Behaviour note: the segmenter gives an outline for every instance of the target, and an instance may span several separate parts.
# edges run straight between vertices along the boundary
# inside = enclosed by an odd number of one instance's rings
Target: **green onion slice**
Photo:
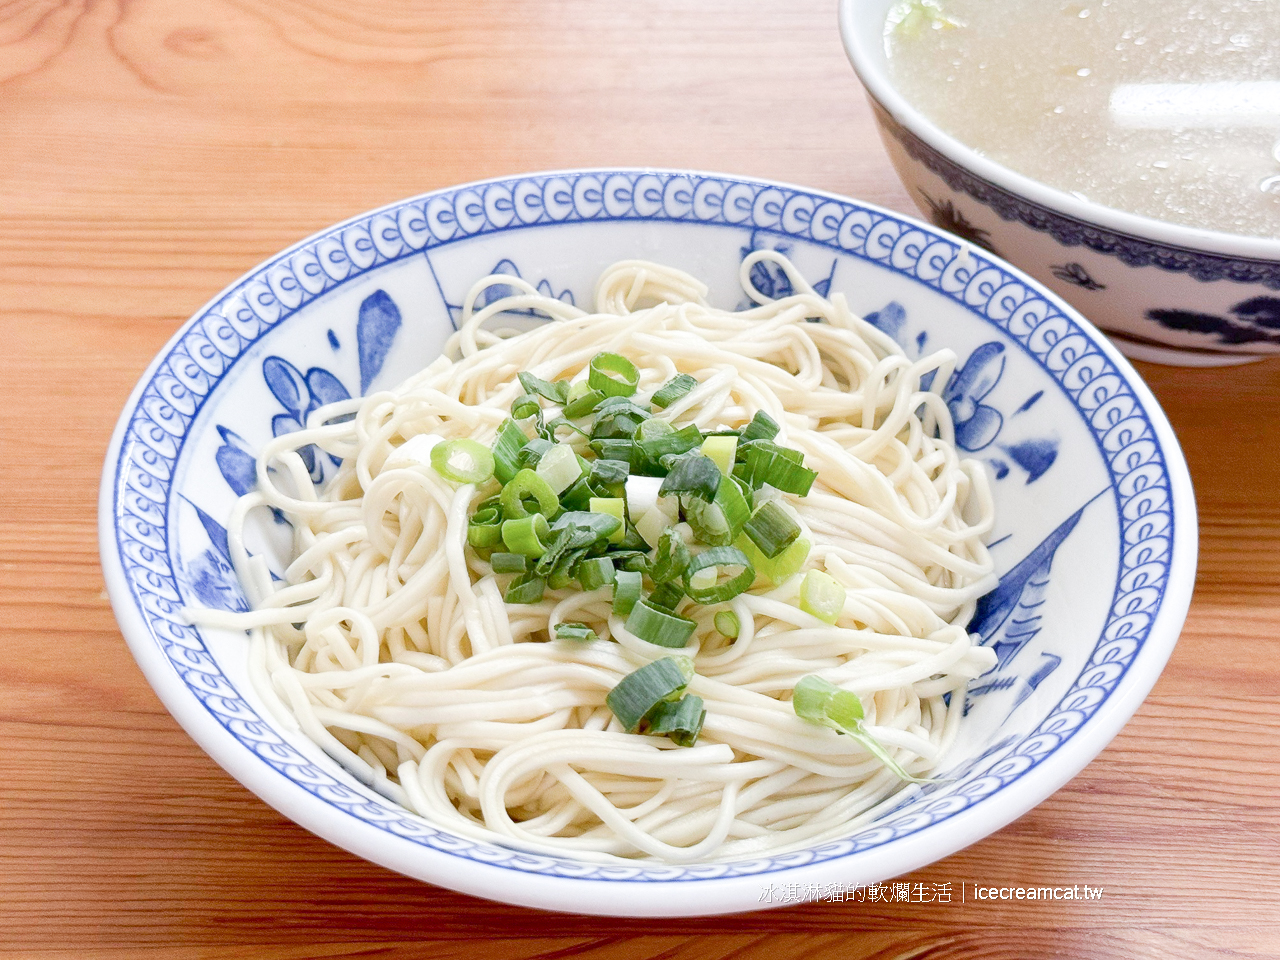
[[[486,502],[473,515],[468,524],[468,543],[478,549],[484,549],[491,548],[501,542],[501,529],[502,519],[500,511],[497,505]]]
[[[559,416],[545,423],[539,432],[542,437],[549,441],[554,442],[558,440],[556,433],[559,429],[566,428],[586,438],[590,434],[565,416]]]
[[[495,463],[494,473],[499,482],[506,484],[520,468],[518,461],[519,453],[529,440],[516,422],[508,418],[499,426],[492,449]]]
[[[514,420],[518,421],[527,419],[531,417],[536,417],[540,427],[542,422],[542,409],[541,404],[537,396],[532,394],[525,394],[516,398],[511,407],[511,415]]]
[[[598,514],[617,519],[618,523],[617,527],[609,536],[609,540],[613,543],[621,542],[625,534],[625,500],[621,498],[608,498],[592,497],[589,501],[589,512]]]
[[[740,477],[754,490],[766,484],[784,492],[806,497],[817,476],[816,472],[802,466],[803,455],[800,451],[778,446],[770,441],[758,440],[741,446],[745,452],[741,461],[735,466],[734,475]]]
[[[548,485],[555,495],[561,494],[583,475],[583,469],[577,454],[570,445],[562,443],[553,444],[541,457],[535,471]]]
[[[856,694],[842,689],[815,675],[808,675],[797,682],[793,694],[793,709],[800,718],[825,726],[850,736],[902,780],[915,783],[930,783],[930,779],[916,777],[908,773],[886,749],[866,731],[863,725],[864,711],[860,700]]]
[[[629,462],[624,460],[597,459],[591,462],[589,478],[592,483],[603,486],[608,486],[624,483],[629,473]]]
[[[659,496],[684,495],[696,497],[710,503],[715,497],[723,477],[719,468],[712,459],[699,453],[688,453],[678,457],[672,462],[670,471],[664,480],[659,491]]]
[[[681,648],[686,646],[696,627],[696,622],[678,615],[653,603],[651,599],[644,599],[636,603],[628,616],[626,623],[627,630],[640,639],[659,646],[671,648]]]
[[[578,562],[574,569],[574,574],[584,591],[590,592],[606,585],[612,584],[616,581],[617,572],[612,559],[603,556],[584,559]]]
[[[513,519],[525,517],[533,513],[554,517],[560,510],[560,504],[556,492],[544,478],[531,469],[525,468],[518,471],[512,479],[505,484],[500,495],[500,502],[504,516]]]
[[[684,540],[674,528],[668,527],[663,532],[659,540],[656,555],[649,569],[650,578],[657,584],[678,580],[683,576],[691,560],[690,552]]]
[[[709,503],[692,496],[684,502],[686,516],[698,539],[711,546],[725,546],[735,542],[751,513],[751,509],[737,481],[731,477],[721,476],[714,499]]]
[[[588,377],[588,384],[591,389],[598,391],[605,396],[619,396],[628,397],[635,393],[639,378],[639,371],[635,364],[622,355],[614,353],[602,352],[593,357],[589,364]]]
[[[614,585],[613,608],[614,613],[624,617],[629,615],[640,598],[643,581],[643,574],[638,571],[621,569],[616,571]]]
[[[714,615],[713,622],[716,630],[723,635],[731,639],[736,639],[742,627],[736,612],[729,610],[721,610]]]
[[[829,624],[834,624],[843,608],[847,593],[845,587],[827,573],[815,569],[807,572],[800,588],[800,609]]]
[[[558,639],[565,639],[579,641],[588,641],[597,639],[596,633],[585,624],[577,622],[564,622],[557,624],[554,636]]]
[[[648,601],[651,605],[673,612],[685,595],[683,587],[679,579],[658,584],[649,596]]]
[[[537,437],[530,440],[519,450],[516,460],[519,468],[535,468],[544,454],[548,452],[554,445],[554,441],[541,437]]]
[[[780,427],[770,416],[762,411],[757,411],[750,422],[740,431],[741,441],[746,442],[754,440],[773,440],[779,431]]]
[[[681,373],[666,382],[652,395],[651,402],[654,406],[665,408],[689,393],[698,385],[698,381],[690,375]]]
[[[662,437],[675,433],[675,428],[668,422],[655,417],[641,421],[636,430],[633,439],[638,443],[653,443]]]
[[[659,704],[679,698],[693,677],[694,665],[690,658],[682,656],[671,656],[652,661],[622,678],[606,697],[606,703],[620,723],[628,732],[635,733]]]
[[[568,399],[563,408],[564,416],[571,419],[578,419],[591,413],[604,398],[605,394],[598,390],[587,388],[575,395],[575,390],[571,388]]]
[[[437,443],[432,449],[430,455],[432,467],[444,478],[455,483],[472,484],[482,483],[493,475],[495,461],[492,452],[477,441],[467,438],[458,438]]]
[[[636,445],[646,458],[656,462],[663,456],[686,453],[700,447],[703,441],[701,432],[695,424],[690,424],[671,433],[661,435],[650,441],[637,441]]]
[[[533,558],[539,558],[546,552],[550,529],[545,516],[539,513],[528,516],[503,521],[501,528],[501,539],[510,552]]]
[[[543,598],[546,586],[544,579],[532,572],[527,572],[514,579],[507,589],[504,595],[504,602],[518,604],[530,604],[540,602]]]
[[[722,474],[726,476],[730,475],[734,468],[738,439],[737,435],[712,435],[705,438],[701,447],[701,453],[712,460],[717,466]]]
[[[696,602],[704,604],[719,603],[733,598],[748,589],[755,580],[755,570],[745,554],[732,546],[712,547],[694,557],[684,570],[684,584],[686,592]],[[734,566],[742,567],[740,571],[722,582],[718,578],[709,585],[700,585],[693,580],[700,571]]]
[[[530,373],[522,371],[517,376],[526,394],[535,394],[553,402],[562,405],[566,402],[569,388],[569,381],[563,381],[550,382],[537,377]]]
[[[759,549],[765,557],[772,559],[776,557],[799,537],[801,529],[798,523],[775,501],[770,500],[763,503],[753,512],[741,530]]]
[[[490,557],[490,563],[494,573],[500,574],[515,573],[524,573],[528,568],[528,558],[522,554],[506,552],[494,552]]]
[[[676,701],[665,701],[660,703],[652,710],[643,724],[643,732],[655,735],[667,735],[677,746],[690,747],[696,743],[706,717],[706,712],[702,698],[695,695],[689,694]]]
[[[799,537],[776,557],[771,559],[764,556],[748,537],[741,535],[732,544],[742,551],[751,561],[758,575],[762,576],[775,586],[779,585],[800,571],[808,557],[811,545],[807,538]]]

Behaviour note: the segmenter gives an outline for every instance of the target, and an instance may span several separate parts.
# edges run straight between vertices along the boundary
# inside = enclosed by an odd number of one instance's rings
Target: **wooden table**
[[[827,189],[914,213],[886,158],[837,35],[834,0],[659,2],[424,0],[12,0],[0,4],[0,747],[0,957],[240,958],[468,956],[535,957],[1257,957],[1280,951],[1280,360],[1218,371],[1141,366],[1178,432],[1194,473],[1202,519],[1200,577],[1184,635],[1156,689],[1109,749],[1055,796],[998,834],[903,880],[921,884],[1086,885],[1104,888],[1100,901],[817,903],[733,917],[662,922],[590,919],[507,908],[406,879],[358,859],[305,832],[250,795],[201,752],[166,713],[130,657],[108,606],[96,548],[96,489],[108,436],[130,389],[160,345],[213,293],[272,253],[330,223],[401,197],[476,178],[569,166],[655,164],[757,175]]]

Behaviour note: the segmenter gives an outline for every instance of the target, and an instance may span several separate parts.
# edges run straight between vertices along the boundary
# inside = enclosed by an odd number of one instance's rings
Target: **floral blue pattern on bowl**
[[[168,706],[207,750],[258,793],[331,841],[423,879],[512,902],[604,913],[710,913],[758,907],[737,878],[778,875],[884,879],[974,841],[1041,800],[1097,753],[1150,688],[1177,636],[1194,572],[1194,512],[1185,466],[1163,416],[1127,364],[1066,306],[1013,269],[922,223],[847,199],[778,184],[685,172],[604,170],[517,177],[439,191],[357,217],[285,251],[229,288],[183,327],[146,373],[122,418],[103,477],[102,550],[113,602],[135,655]],[[231,503],[252,486],[254,452],[274,435],[297,427],[317,405],[393,384],[438,353],[471,283],[488,272],[517,274],[551,295],[585,306],[597,270],[624,255],[663,260],[706,279],[721,306],[737,306],[736,272],[744,254],[766,244],[787,253],[819,293],[844,293],[855,308],[916,356],[947,345],[957,353],[955,372],[939,389],[954,417],[958,445],[991,468],[1001,520],[992,547],[1001,583],[980,605],[971,629],[997,652],[998,666],[971,686],[966,701],[968,740],[936,783],[904,791],[896,809],[846,838],[778,856],[724,863],[603,865],[527,853],[455,835],[403,810],[357,781],[266,712],[246,686],[242,635],[191,628],[180,613],[187,603],[241,611],[247,606],[229,566],[225,522]],[[576,883],[605,880],[626,888],[589,904]],[[568,884],[503,892],[517,874],[564,879]],[[790,292],[788,278],[761,270],[753,282],[776,296]],[[318,482],[332,467],[315,451],[307,465]],[[262,547],[278,574],[284,568],[265,528]],[[703,900],[690,904],[679,888],[697,880]]]

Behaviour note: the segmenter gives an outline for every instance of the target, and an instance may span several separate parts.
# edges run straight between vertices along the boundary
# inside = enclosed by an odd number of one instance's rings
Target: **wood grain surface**
[[[835,0],[660,2],[438,0],[0,0],[0,956],[30,958],[242,958],[365,957],[610,958],[1251,958],[1280,956],[1280,361],[1223,370],[1140,367],[1173,421],[1191,465],[1201,514],[1201,568],[1186,631],[1153,693],[1107,750],[1053,797],[994,836],[899,881],[954,893],[950,902],[815,903],[705,920],[604,920],[508,908],[402,878],[318,840],[247,793],[194,745],[164,710],[131,659],[107,603],[96,549],[98,475],[114,421],[144,367],[180,324],[223,286],[274,252],[340,219],[416,193],[477,178],[570,166],[633,164],[681,166],[781,179],[915,212],[888,163],[837,35]],[[973,903],[972,884],[1101,886],[1099,900]]]

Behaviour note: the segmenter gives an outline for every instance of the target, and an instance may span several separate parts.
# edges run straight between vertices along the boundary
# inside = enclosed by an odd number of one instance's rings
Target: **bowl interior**
[[[1167,658],[1186,610],[1194,567],[1195,527],[1185,466],[1164,417],[1131,369],[1091,328],[1033,282],[937,229],[854,201],[775,184],[704,175],[638,171],[592,171],[495,181],[419,197],[350,221],[297,245],[233,285],[183,327],[147,372],[122,416],[103,479],[102,548],[111,597],[132,650],[166,704],[209,753],[263,798],[334,843],[422,879],[515,903],[599,913],[711,913],[754,908],[761,881],[780,875],[846,883],[877,881],[934,860],[1006,824],[1066,781],[1100,750],[1141,701]],[[915,355],[946,347],[958,356],[957,373],[943,389],[964,451],[990,465],[999,512],[992,545],[1001,585],[982,602],[971,629],[998,653],[998,666],[970,686],[963,737],[934,785],[906,789],[892,812],[847,839],[781,856],[717,864],[597,866],[454,837],[360,784],[256,696],[248,681],[244,634],[187,626],[179,609],[186,604],[245,610],[245,600],[228,563],[225,523],[236,498],[252,484],[253,454],[276,433],[295,428],[315,405],[393,384],[438,355],[473,281],[491,272],[511,273],[577,305],[589,307],[595,276],[615,259],[642,257],[681,267],[706,281],[717,306],[746,305],[736,278],[744,254],[766,246],[784,251],[819,293],[838,293]],[[282,570],[283,529],[265,520],[251,545]],[[779,297],[790,291],[786,276],[760,268],[755,284]],[[615,881],[596,901],[584,902],[577,883]],[[316,455],[312,477],[331,475],[335,464]],[[704,883],[696,903],[679,891],[687,880]]]

